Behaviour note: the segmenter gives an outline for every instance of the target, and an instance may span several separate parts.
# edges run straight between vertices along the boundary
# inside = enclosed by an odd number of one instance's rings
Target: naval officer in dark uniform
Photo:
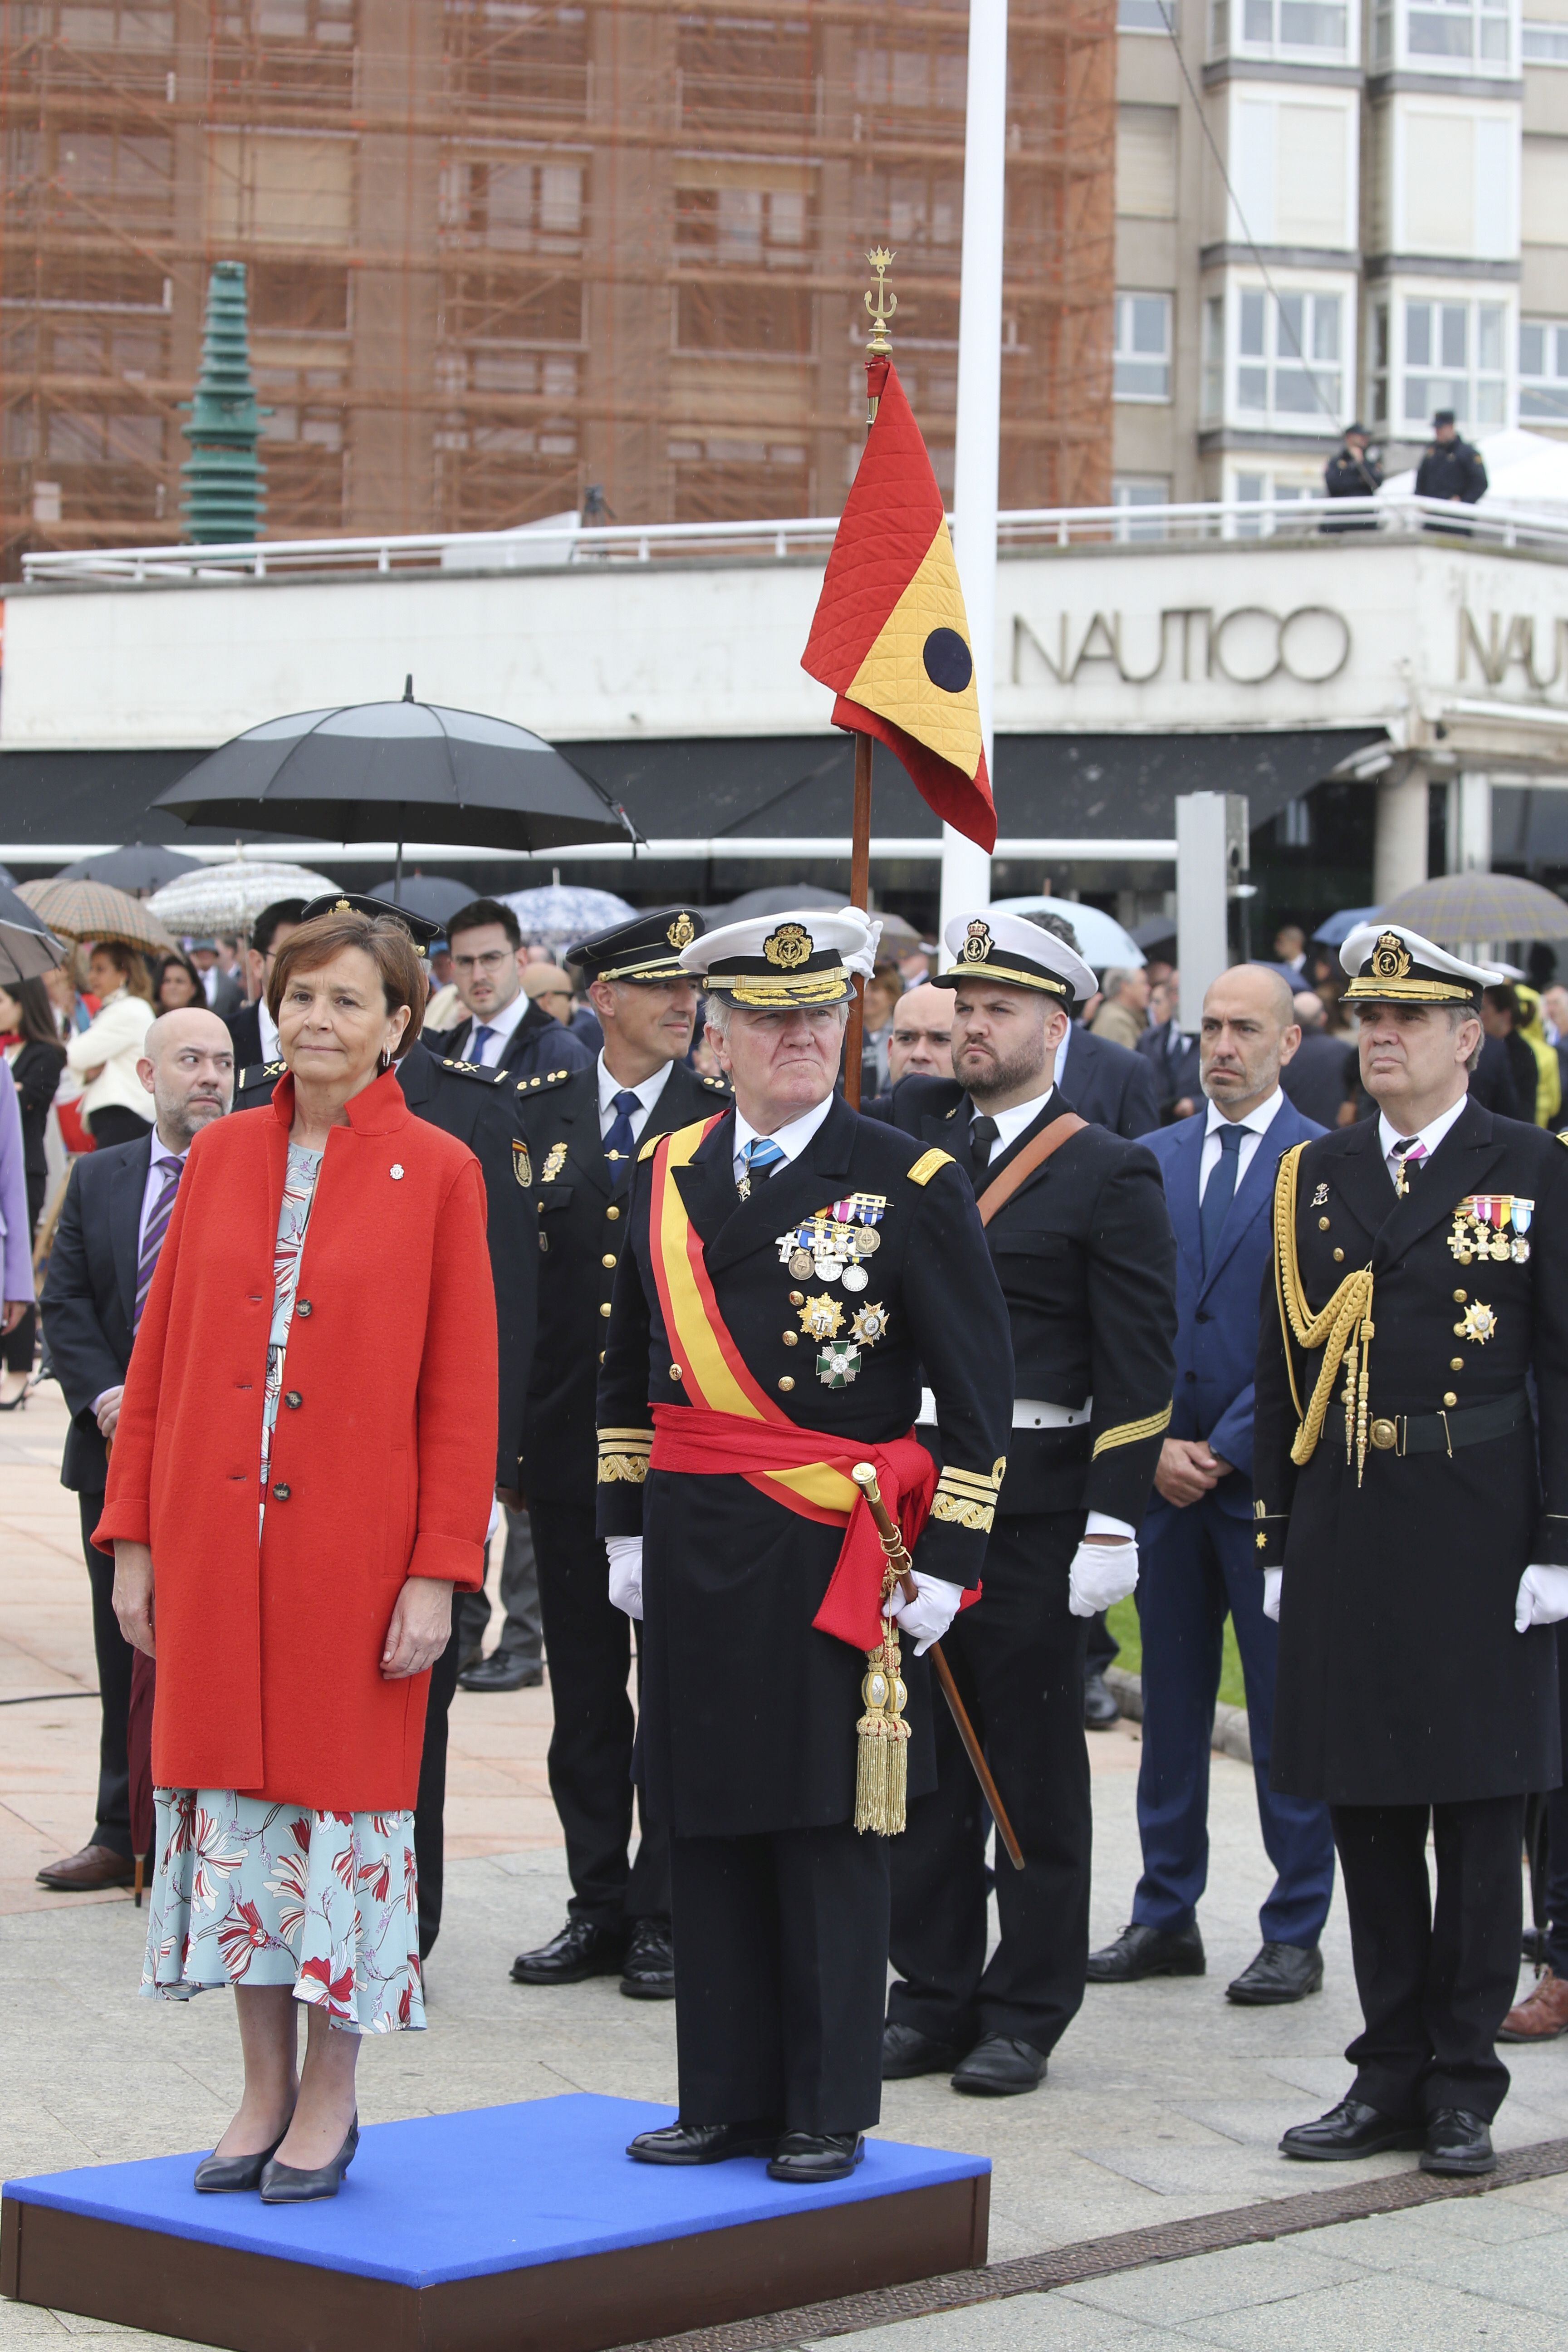
[[[1468,1098],[1468,1074],[1481,1044],[1480,992],[1497,978],[1400,926],[1363,924],[1343,942],[1347,1001],[1358,1009],[1361,1078],[1379,1114],[1287,1152],[1276,1181],[1276,1293],[1262,1315],[1256,1401],[1254,1485],[1257,1558],[1280,1632],[1271,1783],[1281,1794],[1328,1802],[1342,1868],[1364,2030],[1345,2053],[1357,2071],[1348,2096],[1326,2116],[1284,2135],[1286,2154],[1328,2161],[1411,2147],[1429,2172],[1480,2174],[1495,2165],[1489,2127],[1510,2082],[1492,2044],[1518,1985],[1523,1797],[1561,1780],[1555,1624],[1568,1612],[1568,1153],[1551,1133],[1486,1112]],[[1426,1853],[1430,1834],[1437,1872],[1434,1902]]]
[[[917,1594],[896,1610],[912,1646],[940,1636],[980,1573],[1005,1457],[1013,1390],[1006,1315],[967,1181],[949,1152],[856,1115],[837,1093],[850,969],[869,970],[871,934],[863,916],[810,911],[726,926],[682,950],[710,992],[709,1036],[734,1087],[734,1104],[669,1138],[642,1143],[598,1391],[600,1523],[620,1604],[646,1619],[638,1769],[646,1809],[670,1832],[680,2105],[678,2124],[637,2137],[630,2153],[645,2161],[689,2164],[765,2152],[775,2178],[808,2185],[847,2176],[879,2111],[879,2049],[888,1953],[888,1838],[856,1831],[858,1723],[874,1702],[866,1655],[881,1637],[882,1554],[848,1472],[869,1460],[914,1541]],[[932,1389],[943,1470],[910,1436],[923,1379]],[[932,1706],[927,1698],[910,1743],[910,1788],[930,1785]]]
[[[540,1340],[525,1421],[522,1481],[532,1526],[553,1706],[548,1768],[552,1798],[562,1822],[573,1889],[565,1927],[542,1948],[518,1955],[511,1976],[523,1984],[561,1985],[617,1971],[629,1998],[672,1996],[668,1832],[646,1822],[632,1859],[634,1711],[628,1696],[629,1621],[608,1599],[606,1552],[595,1531],[595,1393],[638,1145],[727,1105],[728,1085],[687,1068],[699,993],[679,954],[704,928],[695,909],[668,906],[583,941],[567,960],[584,978],[605,1041],[593,1068],[520,1087],[517,1108],[531,1171],[541,1297]]]
[[[1175,1248],[1158,1165],[1147,1150],[1078,1116],[1053,1080],[1073,1001],[1092,992],[1095,976],[1068,942],[1020,918],[988,910],[952,919],[944,934],[952,966],[938,982],[953,994],[953,1081],[906,1079],[894,1115],[917,1138],[952,1150],[977,1193],[990,1252],[1008,1307],[1016,1371],[1011,1434],[979,1608],[957,1622],[945,1650],[1026,1858],[1022,1874],[1004,1861],[995,1873],[1002,1941],[986,1964],[986,1811],[946,1711],[937,1717],[938,1787],[910,1807],[909,1832],[892,1849],[892,1986],[884,2045],[885,2079],[950,2070],[954,2089],[993,2097],[1034,2090],[1084,1997],[1088,1956],[1092,1811],[1081,1699],[1088,1621],[1136,1586],[1137,1535],[1171,1413],[1176,1324]]]
[[[437,1056],[416,1040],[395,1066],[410,1110],[467,1145],[479,1160],[487,1195],[487,1234],[497,1310],[499,1390],[497,1495],[502,1500],[517,1501],[525,1404],[535,1339],[539,1265],[529,1189],[531,1181],[511,1072]],[[443,1823],[448,1720],[463,1641],[456,1612],[452,1639],[431,1672],[415,1828],[419,1879],[420,1957],[426,1957],[439,1932],[445,1869]],[[342,908],[401,920],[423,955],[440,928],[401,907],[362,894],[332,892],[305,905],[300,921]],[[236,1112],[267,1105],[284,1066],[278,1062],[250,1066],[236,1080]],[[450,1378],[460,1384],[467,1368],[454,1364]]]

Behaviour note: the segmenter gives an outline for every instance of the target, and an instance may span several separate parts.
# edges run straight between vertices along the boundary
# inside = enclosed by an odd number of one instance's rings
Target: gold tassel
[[[903,1714],[907,1695],[900,1671],[900,1654],[896,1624],[889,1618],[882,1643],[867,1654],[867,1672],[861,1686],[866,1711],[858,1722],[857,1787],[854,1828],[889,1837],[904,1832],[907,1816],[907,1747],[910,1733]]]

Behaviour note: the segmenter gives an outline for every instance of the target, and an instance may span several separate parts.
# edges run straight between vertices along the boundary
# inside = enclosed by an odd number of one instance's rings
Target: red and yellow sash
[[[929,1512],[936,1475],[931,1456],[911,1435],[877,1445],[802,1427],[783,1412],[751,1373],[719,1309],[701,1243],[670,1171],[689,1165],[717,1118],[661,1138],[653,1153],[649,1219],[650,1258],[668,1342],[690,1402],[678,1406],[655,1402],[651,1467],[700,1475],[743,1475],[760,1493],[801,1516],[846,1529],[831,1583],[813,1622],[818,1629],[865,1651],[880,1640],[882,1548],[863,1497],[848,1472],[867,1459],[876,1465],[882,1496],[911,1548]]]

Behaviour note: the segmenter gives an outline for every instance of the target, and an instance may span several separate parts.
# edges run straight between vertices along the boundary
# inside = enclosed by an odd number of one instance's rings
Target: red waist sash
[[[869,1462],[875,1466],[883,1501],[911,1551],[931,1509],[937,1473],[931,1454],[912,1434],[880,1444],[848,1439],[790,1423],[765,1422],[695,1404],[679,1406],[655,1402],[651,1468],[692,1475],[757,1476],[781,1470],[796,1470],[825,1465],[847,1478],[856,1464]],[[813,1622],[816,1628],[864,1652],[880,1643],[884,1553],[864,1497],[858,1493],[853,1507],[842,1514],[814,1507],[808,1516],[844,1528],[844,1538],[826,1592]],[[773,1489],[774,1499],[793,1508],[787,1490]]]

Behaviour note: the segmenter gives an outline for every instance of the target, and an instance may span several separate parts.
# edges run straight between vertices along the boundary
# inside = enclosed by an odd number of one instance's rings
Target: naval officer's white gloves
[[[1568,1617],[1568,1568],[1531,1564],[1522,1574],[1516,1599],[1515,1631],[1522,1633],[1533,1626],[1552,1625]]]
[[[643,1537],[611,1537],[605,1538],[609,1565],[608,1580],[608,1597],[612,1604],[635,1621],[641,1622],[643,1614],[641,1580],[642,1570]]]
[[[1264,1570],[1264,1587],[1263,1610],[1265,1616],[1278,1623],[1280,1612],[1280,1596],[1282,1585],[1282,1568],[1271,1568]]]
[[[1138,1545],[1129,1538],[1114,1542],[1081,1540],[1069,1569],[1069,1612],[1088,1619],[1132,1593],[1138,1581]]]
[[[914,1655],[920,1656],[946,1633],[961,1605],[963,1588],[916,1570],[912,1571],[917,1591],[913,1601],[903,1600],[896,1590],[884,1603],[883,1615],[895,1617],[901,1631],[915,1642]]]

